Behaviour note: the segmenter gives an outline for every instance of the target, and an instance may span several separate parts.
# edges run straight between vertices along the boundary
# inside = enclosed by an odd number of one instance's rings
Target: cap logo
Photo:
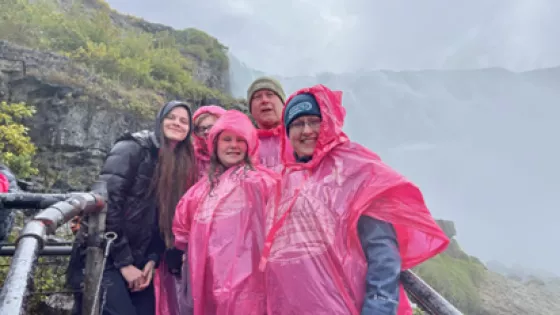
[[[297,104],[296,104],[290,108],[288,115],[288,119],[290,120],[297,114],[302,112],[306,112],[312,110],[313,106],[310,102],[306,101],[305,101]]]

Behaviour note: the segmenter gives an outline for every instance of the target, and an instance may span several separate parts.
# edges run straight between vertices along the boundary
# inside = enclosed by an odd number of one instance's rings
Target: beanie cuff
[[[249,104],[249,111],[252,111],[251,104],[252,98],[255,93],[261,90],[269,90],[275,93],[279,97],[283,104],[285,104],[285,94],[280,83],[275,80],[271,78],[265,78],[260,78],[254,81],[249,88],[247,92],[247,100]]]

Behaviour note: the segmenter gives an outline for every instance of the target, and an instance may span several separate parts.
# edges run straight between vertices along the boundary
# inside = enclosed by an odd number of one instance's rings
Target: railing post
[[[88,231],[86,243],[87,244],[85,269],[84,276],[84,291],[82,295],[82,315],[96,315],[100,314],[99,295],[100,290],[98,290],[103,274],[104,268],[103,263],[104,251],[103,244],[104,246],[103,238],[105,231],[105,224],[107,209],[107,202],[101,212],[95,213],[88,216],[87,221],[87,227]],[[107,194],[105,182],[96,182],[94,191],[106,198]]]
[[[0,314],[24,314],[24,304],[28,296],[28,291],[38,257],[38,253],[44,244],[44,238],[47,233],[47,228],[41,221],[31,221],[25,225],[17,242],[15,253],[11,261],[10,268],[5,280],[0,296]]]

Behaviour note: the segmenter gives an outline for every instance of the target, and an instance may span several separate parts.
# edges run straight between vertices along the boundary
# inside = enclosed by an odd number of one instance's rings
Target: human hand
[[[155,267],[155,262],[153,261],[149,261],[144,267],[142,273],[142,281],[139,286],[137,290],[134,291],[139,291],[143,290],[147,288],[151,282],[153,278],[153,274]]]
[[[130,290],[134,292],[134,291],[138,291],[138,289],[143,281],[143,272],[141,271],[136,267],[132,265],[129,265],[124,267],[120,268],[120,271],[123,277],[127,283]]]

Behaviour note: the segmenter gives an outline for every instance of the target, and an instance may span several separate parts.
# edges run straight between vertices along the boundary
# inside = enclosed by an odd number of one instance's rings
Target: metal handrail
[[[55,245],[46,245],[38,252],[38,256],[70,256],[72,250],[72,246],[62,245],[61,246]],[[16,246],[9,245],[7,246],[0,246],[0,257],[7,257],[14,256],[16,250]]]
[[[92,214],[101,212],[105,207],[105,198],[93,192],[91,193],[74,193],[67,200],[56,202],[40,212],[30,221],[26,223],[21,233],[16,242],[15,252],[10,265],[10,269],[4,283],[0,296],[0,314],[21,314],[26,299],[28,295],[29,282],[32,278],[37,261],[39,252],[43,250],[45,243],[46,236],[53,233],[61,226],[69,221],[76,216],[87,214]],[[2,202],[13,196],[5,196],[10,194],[3,194]]]
[[[423,310],[429,314],[434,315],[462,315],[462,313],[419,277],[411,271],[409,270],[401,272],[400,279],[407,293],[411,295],[420,307]]]
[[[57,202],[66,200],[72,196],[72,194],[51,194],[29,193],[4,193],[0,195],[0,211],[10,211],[13,209],[44,209],[56,203]]]
[[[72,247],[65,244],[58,245],[52,244],[45,245],[45,238],[47,234],[52,233],[59,227],[76,216],[98,212],[105,207],[105,199],[95,193],[47,194],[37,194],[0,194],[0,204],[6,209],[39,208],[48,207],[26,224],[15,246],[10,245],[0,246],[0,256],[13,256],[12,263],[0,296],[0,314],[18,314],[22,308],[27,291],[28,282],[31,277],[38,256],[61,256],[70,255]],[[86,291],[96,294],[84,296],[83,310],[84,314],[96,314],[100,310],[96,297],[98,293],[102,270],[103,251],[97,242],[104,231],[104,215],[102,211],[99,215],[90,217],[91,221],[88,227],[88,258],[86,262],[87,276],[85,280]],[[401,273],[400,280],[408,294],[415,300],[420,308],[431,315],[462,315],[462,313],[412,271],[408,270]],[[106,189],[99,189],[98,192],[106,193]]]

